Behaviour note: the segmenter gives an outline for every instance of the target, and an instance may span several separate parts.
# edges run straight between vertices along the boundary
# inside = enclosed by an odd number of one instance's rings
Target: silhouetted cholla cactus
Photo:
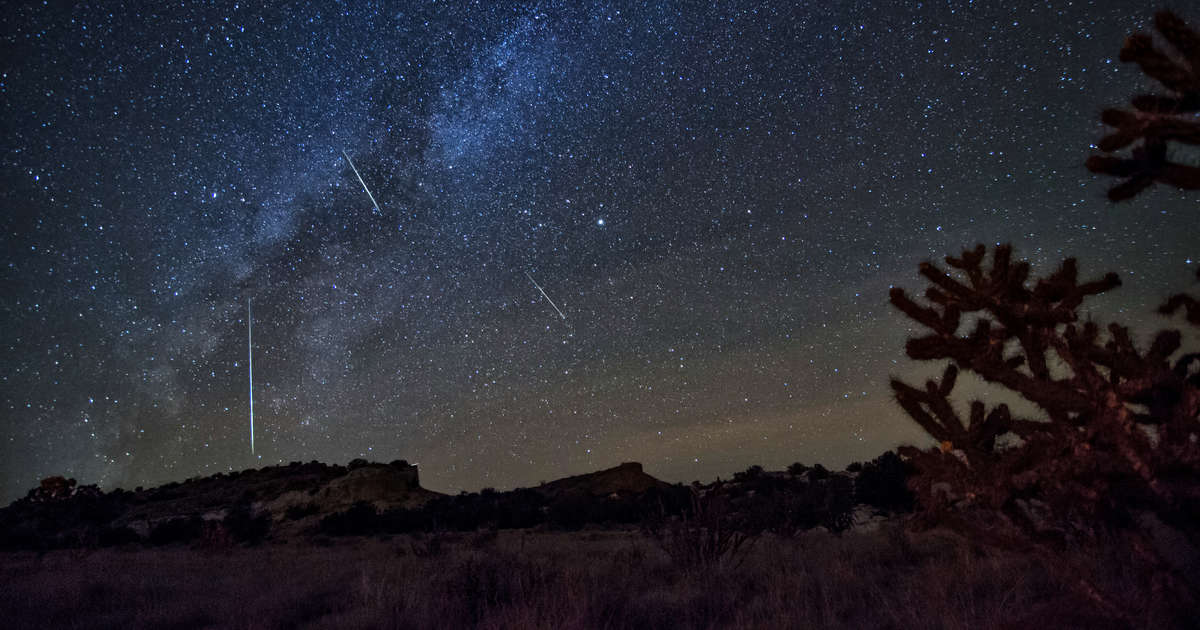
[[[1187,592],[1142,527],[1148,516],[1184,535],[1193,547],[1200,542],[1200,420],[1200,375],[1191,371],[1200,364],[1200,353],[1173,358],[1182,344],[1178,330],[1160,331],[1147,351],[1137,350],[1127,328],[1111,323],[1104,335],[1094,322],[1078,323],[1077,310],[1085,298],[1111,290],[1121,284],[1114,273],[1092,282],[1079,282],[1074,258],[1064,261],[1058,272],[1029,286],[1029,263],[1013,260],[1009,245],[995,247],[990,267],[986,266],[984,245],[945,260],[958,274],[952,275],[928,262],[919,271],[931,284],[920,304],[898,288],[891,290],[891,303],[931,332],[908,341],[906,351],[913,360],[950,360],[943,376],[920,389],[893,379],[892,386],[900,406],[940,445],[931,449],[901,448],[919,472],[909,483],[919,497],[927,523],[953,526],[976,540],[1011,548],[1061,549],[1067,543],[1092,542],[1115,531],[1126,537],[1161,578]],[[969,419],[962,418],[949,399],[960,370],[967,370],[1036,404],[1046,415],[1046,420],[1017,419],[1003,403],[989,410],[982,401],[971,402]]]
[[[1174,49],[1174,55],[1158,49],[1151,35],[1139,33],[1128,38],[1120,53],[1120,61],[1137,63],[1145,74],[1157,80],[1169,91],[1169,95],[1138,95],[1131,100],[1134,110],[1107,109],[1102,112],[1102,122],[1117,129],[1099,141],[1098,146],[1104,153],[1113,153],[1135,144],[1130,157],[1094,156],[1087,160],[1087,168],[1093,172],[1127,178],[1124,182],[1110,189],[1107,196],[1114,201],[1132,198],[1157,181],[1185,189],[1200,189],[1200,166],[1179,164],[1169,160],[1167,149],[1170,142],[1200,146],[1200,35],[1171,12],[1163,11],[1154,16],[1156,29]]]

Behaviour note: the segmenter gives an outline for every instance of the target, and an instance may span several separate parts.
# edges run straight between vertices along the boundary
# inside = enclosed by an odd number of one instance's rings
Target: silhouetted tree
[[[736,482],[746,482],[758,479],[762,477],[764,473],[764,468],[760,465],[752,465],[744,471],[734,473],[733,480]]]
[[[1107,196],[1115,201],[1132,198],[1157,181],[1185,189],[1200,189],[1200,166],[1172,162],[1168,149],[1172,142],[1200,146],[1200,43],[1200,35],[1172,12],[1162,11],[1155,16],[1155,28],[1174,49],[1174,53],[1157,49],[1152,35],[1137,33],[1127,39],[1120,53],[1120,61],[1137,63],[1145,74],[1161,83],[1169,94],[1141,94],[1130,100],[1134,110],[1107,109],[1102,112],[1102,121],[1116,130],[1096,143],[1101,151],[1110,154],[1134,145],[1128,158],[1109,155],[1093,156],[1086,163],[1090,171],[1125,178],[1124,182],[1110,189]]]
[[[75,479],[67,479],[61,476],[53,476],[42,479],[38,487],[30,490],[26,495],[26,499],[31,502],[41,502],[63,500],[72,496],[77,483]]]
[[[813,466],[809,471],[809,481],[819,481],[827,479],[830,475],[829,471],[822,465],[818,463]]]
[[[883,510],[894,512],[908,512],[912,510],[915,498],[907,485],[910,469],[910,465],[905,462],[893,451],[887,451],[872,461],[861,465],[861,469],[855,481],[855,496],[858,502]]]

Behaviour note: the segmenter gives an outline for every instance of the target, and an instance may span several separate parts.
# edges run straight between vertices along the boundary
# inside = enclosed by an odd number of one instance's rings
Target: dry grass
[[[184,549],[154,550],[106,550],[89,553],[7,554],[0,556],[0,606],[7,627],[106,628],[161,627],[186,628],[826,628],[1015,628],[1033,622],[1054,627],[1096,625],[1096,620],[1060,612],[1084,609],[1080,601],[1052,580],[1035,560],[1023,557],[978,555],[948,536],[928,535],[912,540],[887,532],[838,537],[812,532],[793,539],[762,538],[739,567],[717,565],[705,572],[681,571],[655,542],[632,532],[540,533],[509,531],[493,534],[444,535],[433,545],[429,538],[349,539],[330,546],[280,545],[215,553]]]

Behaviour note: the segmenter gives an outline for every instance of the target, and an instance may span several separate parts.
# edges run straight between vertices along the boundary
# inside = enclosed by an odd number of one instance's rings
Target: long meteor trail
[[[542,288],[532,277],[527,271],[525,274],[541,294],[550,304],[563,320],[567,319],[565,315],[557,306]]]
[[[251,300],[248,296],[247,301],[248,346],[249,387],[250,413],[250,445],[252,456],[255,454],[254,437],[254,421],[253,398],[253,377],[252,360],[253,356],[252,335],[252,321]]]
[[[383,215],[382,211],[361,175],[355,166],[347,152],[343,149],[342,151],[344,156],[362,185],[366,193],[372,202],[377,213]]]

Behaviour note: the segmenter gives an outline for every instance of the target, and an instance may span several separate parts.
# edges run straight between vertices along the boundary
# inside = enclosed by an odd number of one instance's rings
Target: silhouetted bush
[[[822,464],[815,464],[809,471],[809,481],[821,481],[826,479],[829,477],[830,473]]]
[[[303,504],[291,505],[285,511],[285,518],[288,520],[298,520],[319,513],[319,506],[313,502]]]
[[[738,482],[746,482],[761,478],[763,476],[764,470],[761,465],[752,465],[744,471],[734,473],[733,481]]]
[[[190,543],[198,539],[202,532],[202,521],[199,516],[173,518],[157,524],[151,531],[148,538],[150,543],[154,545],[163,545],[179,543]]]
[[[893,451],[887,451],[873,461],[863,464],[855,482],[855,496],[860,503],[891,512],[909,512],[913,509],[915,497],[907,485],[911,467],[907,464]]]
[[[541,523],[544,519],[544,508],[546,501],[541,494],[531,489],[518,489],[504,494],[503,502],[497,504],[500,508],[495,518],[497,527],[507,529],[533,527]]]
[[[35,527],[28,523],[15,520],[0,525],[0,549],[8,551],[23,550],[31,550],[44,548],[39,535]]]
[[[429,531],[438,528],[429,511],[423,509],[413,510],[402,508],[394,508],[379,514],[375,520],[378,532],[391,534],[412,532]]]
[[[271,517],[269,513],[265,512],[255,515],[248,504],[238,504],[232,508],[223,520],[223,524],[235,542],[244,543],[250,545],[256,545],[265,540],[270,531]]]
[[[601,503],[603,499],[581,494],[572,493],[556,498],[548,507],[547,524],[556,529],[571,531],[581,529],[585,524],[601,522],[603,509]]]
[[[854,481],[843,475],[832,475],[824,486],[824,503],[821,524],[833,533],[841,533],[853,525],[853,511],[855,506]]]
[[[663,518],[647,523],[644,529],[668,555],[673,563],[683,570],[705,572],[721,569],[736,568],[745,560],[747,551],[753,546],[758,537],[758,532],[747,532],[736,514],[731,509],[729,497],[722,494],[711,492],[703,495],[694,489],[690,493],[690,502],[682,515]]]
[[[379,515],[374,505],[368,502],[362,501],[356,503],[346,511],[329,515],[322,519],[319,526],[321,532],[328,535],[340,536],[367,535],[377,533],[379,526]]]
[[[797,476],[801,475],[808,471],[810,468],[799,462],[795,462],[787,467],[787,471],[790,475]]]
[[[142,542],[142,538],[132,528],[124,527],[106,527],[99,530],[97,539],[99,546],[108,547],[130,544],[137,544]]]

